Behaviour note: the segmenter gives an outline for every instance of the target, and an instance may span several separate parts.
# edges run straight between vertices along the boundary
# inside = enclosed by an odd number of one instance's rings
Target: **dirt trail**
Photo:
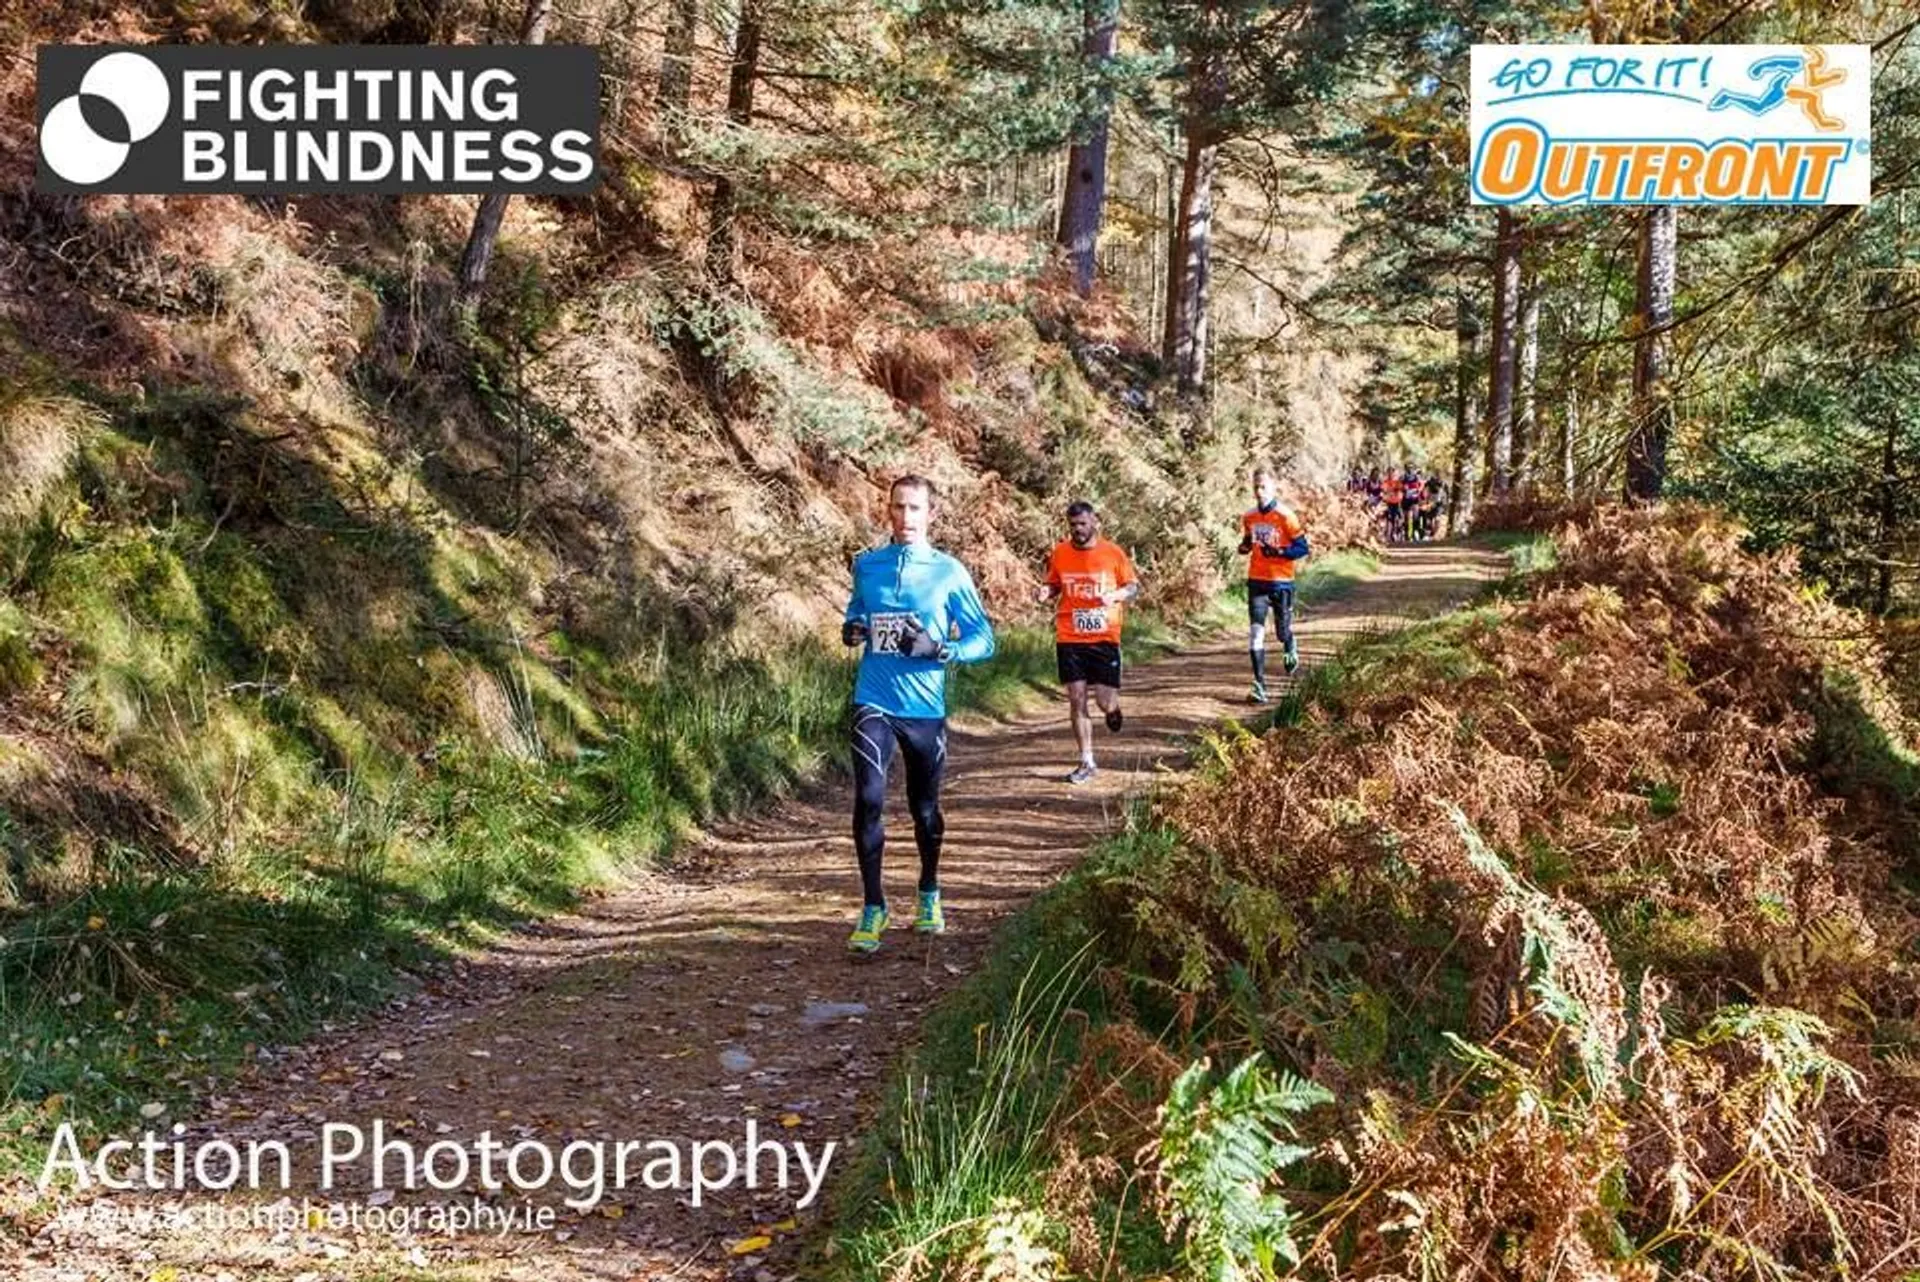
[[[893,1055],[912,1040],[926,1010],[979,962],[996,924],[1063,873],[1123,812],[1124,799],[1178,764],[1194,730],[1247,712],[1244,639],[1231,634],[1128,674],[1124,734],[1099,733],[1100,777],[1081,789],[1062,782],[1074,759],[1063,707],[1053,702],[1009,723],[957,726],[951,737],[943,882],[950,932],[932,943],[897,929],[875,960],[852,963],[842,945],[858,902],[845,795],[788,803],[716,833],[671,872],[644,876],[577,913],[538,924],[335,1035],[279,1054],[207,1103],[185,1138],[280,1139],[293,1153],[293,1191],[255,1199],[367,1206],[364,1162],[345,1185],[317,1191],[321,1124],[379,1122],[419,1150],[438,1141],[538,1139],[556,1154],[570,1141],[716,1141],[741,1146],[749,1118],[772,1143],[804,1142],[816,1163],[823,1145],[837,1141],[820,1202],[796,1215],[800,1231],[831,1197]],[[44,1225],[9,1277],[188,1282],[275,1278],[749,1279],[790,1277],[780,1246],[803,1188],[713,1193],[695,1210],[686,1191],[615,1191],[585,1216],[558,1205],[568,1190],[558,1178],[544,1195],[481,1197],[496,1208],[554,1207],[552,1229],[453,1236],[306,1222],[292,1229],[207,1225],[207,1208],[247,1205],[236,1195],[143,1203],[159,1213],[186,1206],[202,1219],[172,1230],[136,1222],[132,1193],[96,1198],[108,1222]],[[1499,555],[1455,546],[1397,550],[1376,577],[1328,607],[1303,610],[1299,639],[1309,666],[1358,633],[1389,627],[1455,604],[1505,565]],[[898,907],[910,904],[915,861],[896,770],[889,816],[889,890]],[[473,1206],[477,1184],[462,1191],[371,1194],[379,1206]],[[772,1254],[728,1254],[734,1244],[776,1224]]]

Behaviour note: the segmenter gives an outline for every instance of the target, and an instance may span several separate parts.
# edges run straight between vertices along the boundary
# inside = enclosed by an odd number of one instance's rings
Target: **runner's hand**
[[[868,638],[868,630],[865,624],[859,620],[844,620],[841,635],[843,645],[850,647],[859,646],[865,644]]]
[[[902,653],[914,659],[945,659],[947,648],[943,642],[925,629],[918,619],[910,617],[903,626],[902,641]]]

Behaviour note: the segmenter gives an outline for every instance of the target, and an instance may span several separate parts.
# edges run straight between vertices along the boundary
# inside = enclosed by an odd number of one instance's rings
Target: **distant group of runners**
[[[947,664],[981,662],[996,652],[993,628],[971,575],[957,559],[932,547],[927,532],[939,499],[933,482],[913,474],[896,479],[889,491],[891,542],[854,558],[852,591],[843,616],[842,642],[861,651],[852,715],[853,833],[863,892],[863,907],[847,946],[862,956],[878,950],[891,921],[883,888],[884,810],[890,766],[896,754],[904,759],[907,798],[920,864],[913,929],[932,934],[946,929],[938,873],[944,830],[940,796],[947,756],[945,688]],[[1103,536],[1093,504],[1077,500],[1066,509],[1067,536],[1053,548],[1034,599],[1055,604],[1056,664],[1066,695],[1079,758],[1065,782],[1081,785],[1097,776],[1092,708],[1099,708],[1109,733],[1121,733],[1122,625],[1126,608],[1139,594],[1140,584],[1127,552]],[[1278,476],[1263,466],[1252,473],[1255,506],[1241,515],[1239,552],[1245,557],[1252,704],[1267,703],[1266,637],[1270,620],[1278,636],[1284,669],[1290,675],[1300,664],[1292,627],[1295,567],[1311,551],[1300,517],[1278,497]]]
[[[1364,474],[1359,466],[1354,467],[1347,481],[1348,492],[1359,496],[1380,524],[1383,538],[1390,544],[1430,541],[1437,536],[1445,508],[1445,484],[1438,476],[1426,477],[1409,462],[1402,470],[1389,466],[1384,473],[1377,466]]]

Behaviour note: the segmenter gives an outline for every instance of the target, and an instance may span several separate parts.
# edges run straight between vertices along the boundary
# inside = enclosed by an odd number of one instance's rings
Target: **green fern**
[[[1292,1235],[1297,1221],[1287,1201],[1268,1186],[1281,1170],[1312,1152],[1279,1137],[1295,1135],[1292,1116],[1333,1100],[1324,1087],[1286,1072],[1269,1073],[1256,1052],[1211,1088],[1207,1084],[1211,1064],[1204,1057],[1180,1074],[1161,1110],[1158,1146],[1159,1174],[1169,1230],[1184,1230],[1182,1258],[1194,1275],[1212,1282],[1239,1282],[1272,1277],[1276,1259],[1295,1266],[1300,1258]]]
[[[1759,1059],[1760,1071],[1728,1088],[1727,1100],[1743,1105],[1751,1115],[1748,1144],[1752,1154],[1773,1161],[1784,1161],[1804,1147],[1805,1118],[1834,1081],[1853,1099],[1862,1099],[1859,1074],[1850,1065],[1827,1052],[1821,1044],[1832,1035],[1827,1025],[1813,1014],[1793,1008],[1735,1005],[1722,1008],[1684,1047],[1690,1050],[1729,1044],[1744,1046]]]
[[[996,1201],[994,1208],[981,1227],[979,1241],[968,1257],[972,1277],[979,1282],[1052,1282],[1063,1275],[1065,1268],[1064,1258],[1042,1240],[1048,1229],[1046,1217],[1039,1211],[1026,1208],[1016,1199],[1004,1198]]]
[[[1472,867],[1499,885],[1500,893],[1489,919],[1516,921],[1521,931],[1521,971],[1539,1013],[1568,1031],[1589,1099],[1603,1097],[1617,1083],[1624,1030],[1618,999],[1604,1004],[1584,998],[1567,982],[1584,954],[1605,977],[1608,989],[1618,988],[1617,973],[1601,936],[1597,950],[1586,945],[1568,918],[1579,907],[1558,902],[1519,876],[1492,850],[1456,805],[1442,803],[1463,841]]]

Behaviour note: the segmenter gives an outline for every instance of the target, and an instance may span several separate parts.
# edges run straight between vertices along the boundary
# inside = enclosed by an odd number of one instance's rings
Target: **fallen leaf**
[[[741,1240],[733,1244],[729,1249],[729,1254],[736,1256],[748,1254],[764,1249],[772,1244],[772,1239],[764,1235],[756,1235]]]
[[[797,1113],[790,1112],[781,1116],[779,1120],[781,1126],[789,1129],[800,1126],[803,1122],[803,1118]]]

